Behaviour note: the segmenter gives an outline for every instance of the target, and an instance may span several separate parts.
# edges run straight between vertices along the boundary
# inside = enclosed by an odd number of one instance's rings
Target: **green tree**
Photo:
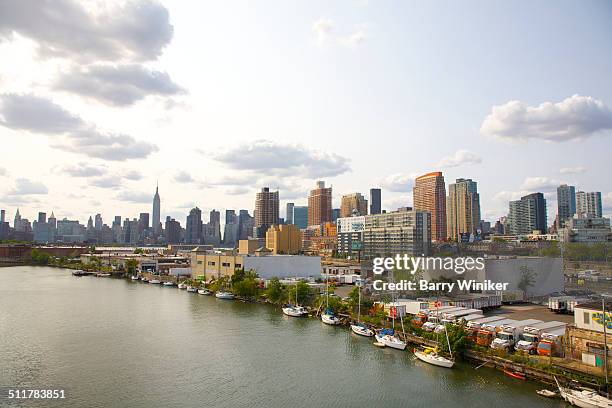
[[[232,288],[235,295],[251,299],[257,297],[259,289],[258,281],[250,277],[242,280],[233,284]]]
[[[138,267],[138,261],[135,259],[128,259],[125,263],[125,269],[127,273],[131,275],[135,275]]]
[[[291,303],[295,302],[296,296],[296,290],[297,292],[297,300],[298,304],[307,304],[310,300],[310,289],[307,283],[302,281],[300,281],[290,289],[289,294],[289,300]]]
[[[32,264],[37,265],[47,265],[49,262],[50,257],[49,254],[42,252],[39,249],[35,248],[31,251],[30,255],[30,259]]]
[[[528,288],[534,285],[535,281],[536,275],[530,267],[524,265],[520,267],[521,275],[520,279],[517,286],[524,294],[527,298],[527,292]]]
[[[268,287],[265,293],[269,301],[275,304],[281,302],[284,298],[285,293],[282,285],[277,277],[273,277],[268,284]]]

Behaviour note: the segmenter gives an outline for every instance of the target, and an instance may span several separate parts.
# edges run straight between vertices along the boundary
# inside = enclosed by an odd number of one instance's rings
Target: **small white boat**
[[[230,292],[221,291],[217,291],[215,295],[216,298],[226,300],[230,300],[234,299],[234,295]]]
[[[109,273],[97,273],[96,276],[99,277],[109,277],[112,275]]]
[[[210,290],[206,289],[198,289],[198,294],[203,295],[209,295],[211,294]]]
[[[138,276],[132,276],[129,278],[133,281],[135,281],[139,280],[139,277]]]
[[[187,286],[187,289],[186,287],[187,292],[193,293],[197,293],[197,287],[191,286]]]
[[[407,345],[406,343],[402,341],[394,335],[386,333],[383,331],[374,335],[378,343],[383,343],[385,346],[401,350],[405,349]]]
[[[375,335],[373,330],[366,327],[365,325],[361,324],[351,324],[351,330],[356,334],[367,337],[371,337]]]
[[[555,377],[561,397],[567,402],[581,408],[612,408],[612,400],[609,399],[600,395],[596,391],[590,390],[574,390],[569,388],[561,387]]]
[[[139,279],[143,282],[148,282],[148,278],[147,278],[143,276]]]
[[[439,355],[437,348],[426,347],[422,350],[413,349],[414,355],[420,360],[430,364],[442,367],[450,368],[454,366],[454,361]]]
[[[545,389],[540,390],[536,391],[537,394],[545,397],[550,398],[558,396],[558,393],[556,392]]]
[[[321,315],[321,319],[323,323],[330,325],[336,325],[340,324],[340,319],[336,316],[335,316],[331,310],[327,310],[324,314]]]
[[[153,279],[148,282],[151,284],[161,284],[161,280],[155,279]]]
[[[167,287],[175,286],[174,282],[173,282],[165,281],[167,282],[163,282],[163,286],[169,286]]]
[[[187,289],[187,284],[183,283],[179,283],[178,285],[178,289],[184,290],[182,289]]]
[[[285,315],[293,317],[299,317],[303,316],[308,313],[307,312],[305,308],[300,306],[296,306],[288,305],[290,306],[283,307],[282,310]]]

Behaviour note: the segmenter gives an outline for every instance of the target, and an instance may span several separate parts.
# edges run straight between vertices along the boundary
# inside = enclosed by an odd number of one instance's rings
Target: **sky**
[[[98,212],[109,225],[116,214],[132,218],[151,209],[156,183],[160,188],[162,219],[169,215],[183,223],[190,208],[197,205],[207,214],[211,209],[254,209],[255,192],[266,186],[280,191],[282,217],[287,201],[303,206],[317,179],[333,186],[334,204],[338,207],[342,195],[382,187],[383,208],[390,210],[412,204],[413,177],[432,171],[442,171],[448,184],[461,177],[478,181],[483,218],[493,222],[508,212],[508,201],[538,190],[546,194],[550,225],[556,214],[556,188],[561,182],[575,185],[579,191],[602,191],[605,215],[612,215],[612,185],[610,157],[612,147],[612,3],[605,1],[552,1],[526,2],[482,1],[232,1],[70,1],[7,0],[0,3],[0,204],[11,222],[18,207],[22,216],[34,220],[38,211],[84,222]]]

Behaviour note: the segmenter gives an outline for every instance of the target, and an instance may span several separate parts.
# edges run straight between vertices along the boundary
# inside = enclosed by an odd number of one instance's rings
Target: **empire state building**
[[[152,227],[155,233],[157,234],[161,233],[160,210],[160,198],[158,190],[158,186],[156,186],[156,191],[153,199],[152,220]]]

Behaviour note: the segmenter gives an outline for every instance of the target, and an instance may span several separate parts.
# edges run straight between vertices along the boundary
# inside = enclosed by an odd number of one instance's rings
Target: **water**
[[[60,402],[17,402],[0,399],[0,406],[123,407],[372,407],[539,407],[566,406],[558,400],[548,400],[534,394],[539,385],[509,378],[492,369],[460,364],[452,370],[430,366],[413,359],[411,353],[373,347],[370,340],[352,334],[345,328],[327,326],[314,319],[287,318],[272,307],[222,300],[165,287],[109,278],[72,277],[67,270],[38,267],[0,268],[0,387],[45,388],[65,389],[67,398]]]

